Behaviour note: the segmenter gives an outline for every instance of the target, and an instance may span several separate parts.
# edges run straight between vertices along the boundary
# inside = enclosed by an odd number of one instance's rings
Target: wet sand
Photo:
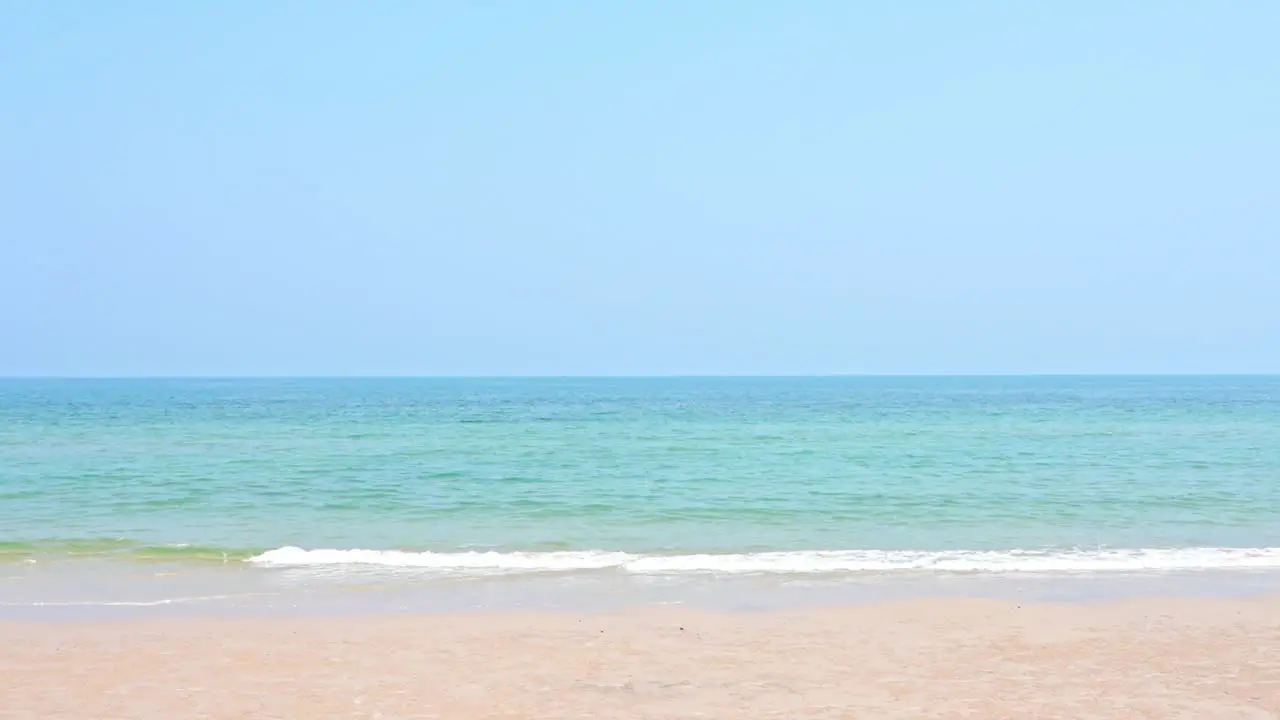
[[[11,718],[740,718],[1269,718],[1280,717],[1280,597],[1246,599],[1139,600],[1088,604],[1020,604],[993,600],[915,600],[827,609],[762,613],[716,613],[677,608],[641,609],[602,614],[500,612],[315,618],[202,618],[0,623],[0,717]]]

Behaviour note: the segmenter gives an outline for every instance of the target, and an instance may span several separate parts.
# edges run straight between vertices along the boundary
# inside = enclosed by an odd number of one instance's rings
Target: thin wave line
[[[285,546],[245,560],[262,567],[304,568],[337,568],[347,566],[376,566],[455,574],[507,574],[614,570],[634,574],[811,574],[909,572],[979,573],[1130,572],[1255,569],[1280,569],[1280,548],[1147,548],[1087,550],[925,551],[820,550],[731,554],[644,555],[610,551],[499,552],[467,552],[447,553],[354,549],[305,549]]]

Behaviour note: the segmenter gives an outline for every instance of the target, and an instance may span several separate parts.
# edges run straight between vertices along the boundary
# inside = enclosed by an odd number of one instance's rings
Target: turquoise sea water
[[[0,562],[37,564],[85,557],[126,561],[239,562],[253,566],[384,566],[450,574],[620,570],[635,573],[850,573],[934,568],[946,571],[1086,571],[1280,567],[1280,377],[957,377],[953,378],[188,380],[0,380]]]

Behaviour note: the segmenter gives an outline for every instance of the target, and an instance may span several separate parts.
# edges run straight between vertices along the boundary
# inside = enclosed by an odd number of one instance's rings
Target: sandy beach
[[[990,600],[923,600],[775,613],[716,613],[675,608],[638,609],[605,614],[506,612],[313,618],[209,618],[0,623],[0,714],[7,718],[729,718],[1280,718],[1280,597],[1247,599],[1142,600],[1089,604],[1021,604]]]

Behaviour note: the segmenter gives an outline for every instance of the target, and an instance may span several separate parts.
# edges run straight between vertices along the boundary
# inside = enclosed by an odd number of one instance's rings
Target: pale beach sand
[[[0,623],[0,714],[7,718],[680,718],[1266,718],[1280,717],[1280,598],[1155,600],[1086,604],[1023,604],[986,600],[927,600],[772,613],[717,613],[671,608],[588,614],[507,612],[322,618],[213,618]]]

